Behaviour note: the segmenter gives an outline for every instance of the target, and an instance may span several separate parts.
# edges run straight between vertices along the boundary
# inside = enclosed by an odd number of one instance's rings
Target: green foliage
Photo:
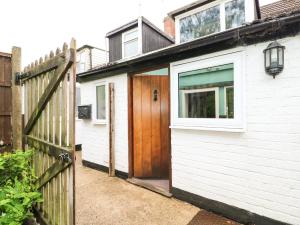
[[[42,202],[41,195],[37,190],[34,184],[35,179],[33,171],[31,166],[31,162],[33,151],[29,150],[25,152],[21,151],[17,151],[14,153],[0,155],[0,221],[0,225],[21,225],[25,219],[32,217],[31,209],[33,204],[37,202]]]

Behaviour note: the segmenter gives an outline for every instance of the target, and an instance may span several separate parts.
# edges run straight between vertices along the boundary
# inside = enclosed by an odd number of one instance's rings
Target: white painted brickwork
[[[115,85],[115,135],[116,140],[115,144],[116,158],[116,169],[124,172],[128,172],[128,135],[127,104],[127,74],[120,75],[95,81],[98,82],[103,81],[108,83],[112,81]],[[93,120],[81,120],[76,123],[78,127],[76,130],[78,138],[81,140],[82,146],[82,159],[105,166],[108,166],[109,152],[108,143],[109,145],[109,130],[108,124],[95,124]],[[92,110],[96,109],[94,103],[96,95],[95,82],[81,83],[81,105],[93,104]]]
[[[183,130],[177,129],[172,129],[172,161],[173,187],[181,189],[201,196],[251,211],[255,213],[281,221],[293,224],[300,225],[300,36],[278,40],[282,45],[286,46],[285,55],[285,67],[282,73],[275,79],[265,73],[264,68],[263,50],[269,43],[263,43],[246,47],[246,88],[245,92],[246,108],[246,132],[237,133],[210,131]]]

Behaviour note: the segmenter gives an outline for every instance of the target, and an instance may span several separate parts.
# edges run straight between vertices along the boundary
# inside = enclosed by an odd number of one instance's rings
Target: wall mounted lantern
[[[273,76],[274,79],[276,75],[277,75],[283,70],[284,64],[284,51],[285,47],[281,45],[276,41],[270,43],[264,51],[265,70],[268,74]]]

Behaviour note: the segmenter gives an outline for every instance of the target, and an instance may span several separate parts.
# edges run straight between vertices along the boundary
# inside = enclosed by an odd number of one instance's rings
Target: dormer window
[[[134,29],[133,29],[127,32],[123,33],[122,40],[123,54],[123,58],[125,58],[137,55],[139,52],[138,29],[138,28]]]
[[[242,25],[247,21],[251,21],[254,19],[253,6],[250,5],[246,6],[245,4],[245,0],[225,0],[221,1],[215,1],[184,13],[175,16],[176,26],[177,31],[176,36],[177,43],[182,43],[196,39],[201,37],[219,32],[238,27]],[[250,10],[246,11],[247,6]]]

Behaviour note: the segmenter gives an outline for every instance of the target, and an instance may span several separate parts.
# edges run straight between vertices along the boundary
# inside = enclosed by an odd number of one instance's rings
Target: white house
[[[89,45],[83,45],[77,49],[77,58],[76,56],[77,62],[76,61],[77,67],[77,74],[83,73],[88,71],[92,69],[102,65],[108,62],[108,53],[106,50]],[[81,94],[80,83],[76,83],[76,126],[77,130],[81,130],[81,122],[78,118],[78,112],[77,107],[81,105]],[[76,143],[79,149],[81,148],[81,142],[82,136],[81,138],[80,132],[76,132]]]
[[[79,133],[82,137],[82,156],[84,165],[106,171],[115,167],[117,176],[128,178],[130,182],[149,187],[161,193],[167,193],[205,209],[210,210],[245,224],[300,224],[300,72],[300,12],[290,10],[288,14],[277,17],[280,13],[267,17],[267,7],[261,11],[257,1],[237,0],[228,0],[206,1],[201,0],[169,13],[168,26],[174,22],[175,26],[175,44],[172,44],[172,39],[142,17],[137,20],[113,31],[108,34],[110,46],[110,64],[77,75],[81,86],[81,104],[86,106]],[[153,36],[143,34],[150,26]],[[143,51],[150,46],[157,46],[149,51]],[[163,46],[157,45],[162,39],[165,41]]]

